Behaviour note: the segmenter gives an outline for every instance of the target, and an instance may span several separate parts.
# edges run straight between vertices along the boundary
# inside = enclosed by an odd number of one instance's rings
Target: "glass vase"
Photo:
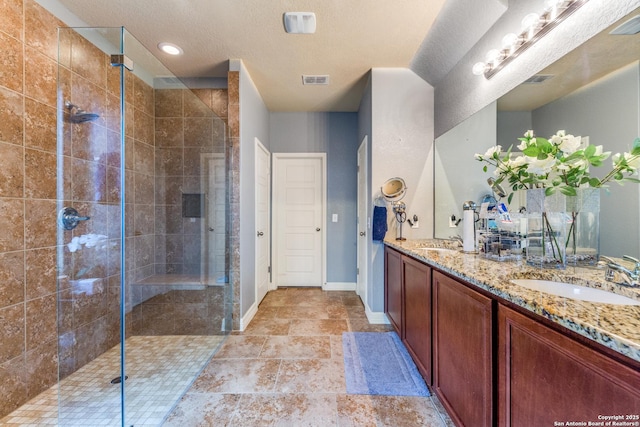
[[[558,192],[549,196],[545,195],[545,188],[526,190],[527,216],[527,264],[543,268],[558,268],[563,269],[567,266],[579,266],[594,265],[598,262],[599,254],[599,217],[600,195],[599,189],[591,188],[577,189],[577,196],[566,196]]]
[[[596,188],[583,188],[577,190],[577,196],[566,196],[566,208],[567,212],[571,217],[571,221],[568,226],[566,238],[566,265],[583,266],[595,265],[599,259],[599,221],[600,199],[600,190]]]

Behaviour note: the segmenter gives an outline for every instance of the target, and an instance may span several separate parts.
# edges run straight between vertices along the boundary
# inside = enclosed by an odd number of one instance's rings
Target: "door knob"
[[[215,231],[213,227],[209,227],[208,230],[211,232]]]
[[[258,237],[260,237],[264,235],[264,233],[262,231],[258,231],[257,234]]]
[[[318,226],[318,228],[316,228],[316,231],[319,232],[321,230]]]
[[[361,235],[359,236],[364,236],[367,234],[363,231],[362,230],[359,234]]]

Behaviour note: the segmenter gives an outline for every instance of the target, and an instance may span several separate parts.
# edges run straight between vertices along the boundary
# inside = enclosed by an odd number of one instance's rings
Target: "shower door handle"
[[[66,230],[72,230],[76,228],[80,221],[86,221],[91,218],[88,216],[79,216],[77,210],[73,208],[69,207],[64,207],[59,211],[58,216],[58,223],[60,227]]]

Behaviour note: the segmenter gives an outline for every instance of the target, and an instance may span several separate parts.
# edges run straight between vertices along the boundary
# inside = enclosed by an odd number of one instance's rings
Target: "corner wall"
[[[260,94],[241,60],[231,60],[230,65],[230,75],[237,73],[237,91],[232,95],[230,82],[229,92],[230,108],[229,114],[230,128],[239,130],[233,137],[232,157],[239,167],[232,170],[232,181],[239,192],[231,195],[231,209],[232,235],[240,237],[232,249],[232,280],[234,284],[234,292],[233,329],[237,330],[241,328],[240,320],[252,307],[256,302],[255,289],[255,221],[255,198],[254,194],[255,180],[254,162],[255,152],[255,137],[259,139],[266,148],[270,150],[269,135],[269,113]],[[232,122],[232,108],[238,119]],[[240,263],[241,259],[248,260]]]
[[[387,179],[394,177],[402,177],[407,185],[407,193],[403,200],[406,204],[407,217],[411,218],[414,214],[418,216],[420,229],[411,229],[408,223],[403,224],[403,236],[412,239],[432,238],[433,234],[433,139],[434,89],[409,69],[399,68],[374,68],[371,73],[371,125],[370,150],[371,156],[369,217],[373,216],[373,202],[380,193],[380,188]],[[369,309],[374,312],[382,312],[384,308],[384,245],[373,241],[370,248],[371,265],[368,276],[367,303]],[[391,210],[391,205],[387,204],[389,230],[386,238],[395,239],[397,222]],[[364,109],[360,132],[366,131],[369,125],[366,109],[369,101],[367,90],[360,107]]]

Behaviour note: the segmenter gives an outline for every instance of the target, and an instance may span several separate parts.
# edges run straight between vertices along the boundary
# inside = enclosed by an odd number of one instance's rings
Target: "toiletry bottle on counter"
[[[463,240],[463,251],[468,253],[472,253],[476,251],[475,238],[475,217],[476,203],[472,201],[466,201],[463,205],[463,232],[462,236]]]

